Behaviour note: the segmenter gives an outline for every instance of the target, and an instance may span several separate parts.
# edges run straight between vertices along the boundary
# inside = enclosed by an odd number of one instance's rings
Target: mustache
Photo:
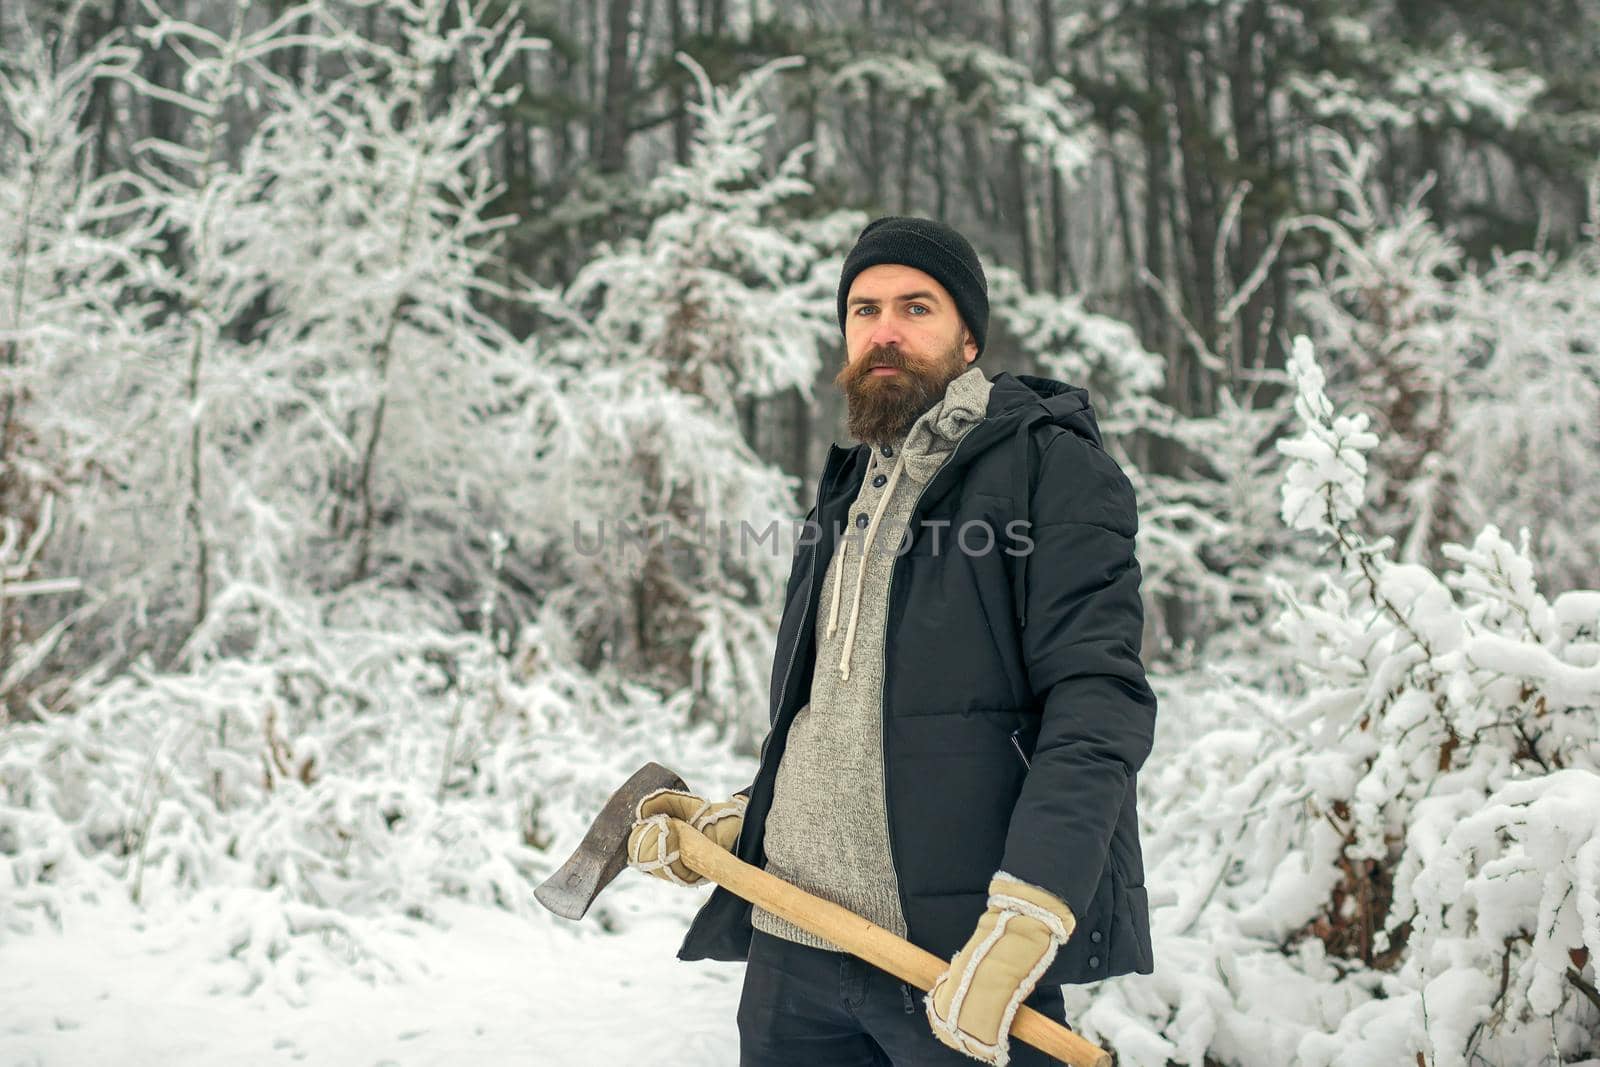
[[[874,369],[881,367],[894,368],[902,371],[903,379],[898,379],[903,384],[908,380],[914,384],[926,380],[930,372],[928,366],[894,346],[877,346],[866,350],[859,359],[840,368],[834,379],[835,385],[852,394],[863,387]]]
[[[893,348],[880,346],[869,350],[864,354],[864,362],[868,369],[881,366],[906,369],[907,362],[903,354],[897,348]]]
[[[880,367],[892,368],[910,372],[915,369],[911,361],[898,348],[886,347],[877,347],[866,351],[854,369],[853,377],[858,380],[866,376],[873,370]]]

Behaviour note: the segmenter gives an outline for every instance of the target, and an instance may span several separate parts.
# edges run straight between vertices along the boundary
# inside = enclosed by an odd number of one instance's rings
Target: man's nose
[[[900,323],[891,315],[884,313],[878,316],[869,335],[869,344],[876,346],[882,346],[901,343],[903,339],[903,334]]]

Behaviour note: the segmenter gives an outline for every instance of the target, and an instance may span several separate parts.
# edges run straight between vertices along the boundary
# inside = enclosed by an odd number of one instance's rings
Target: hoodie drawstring
[[[897,451],[897,459],[867,528],[857,571],[849,621],[839,664],[841,680],[848,681],[849,667],[858,621],[867,561],[879,527],[880,521],[894,492],[904,465],[905,453],[903,448]],[[844,537],[840,553],[840,565],[835,583],[827,633],[831,637],[837,628],[840,593],[843,583],[843,562],[848,551],[849,537]]]

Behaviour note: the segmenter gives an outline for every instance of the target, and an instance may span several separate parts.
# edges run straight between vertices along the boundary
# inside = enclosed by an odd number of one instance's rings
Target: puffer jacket
[[[1136,777],[1151,747],[1157,705],[1140,658],[1143,615],[1135,553],[1136,503],[1130,482],[1106,451],[1085,390],[1033,375],[996,374],[984,419],[970,430],[924,488],[912,512],[910,547],[896,560],[889,586],[882,701],[882,752],[890,849],[910,941],[946,959],[966,943],[986,905],[987,884],[997,870],[1044,888],[1068,903],[1078,920],[1076,931],[1040,981],[1051,984],[1087,982],[1154,968],[1136,808]],[[763,866],[762,832],[789,724],[810,696],[820,580],[841,538],[870,457],[866,446],[831,448],[807,524],[816,536],[799,538],[786,591],[771,680],[769,731],[735,851],[747,863]],[[679,952],[681,959],[743,960],[751,938],[750,905],[718,887],[697,914]]]

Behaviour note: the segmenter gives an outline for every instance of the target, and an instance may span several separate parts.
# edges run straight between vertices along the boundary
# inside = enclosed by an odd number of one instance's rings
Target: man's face
[[[856,276],[847,295],[845,326],[846,363],[834,380],[848,400],[848,430],[858,440],[875,446],[898,439],[943,396],[948,383],[960,375],[977,356],[977,345],[965,326],[948,291],[935,279],[919,269],[897,264],[880,264],[868,268]]]

